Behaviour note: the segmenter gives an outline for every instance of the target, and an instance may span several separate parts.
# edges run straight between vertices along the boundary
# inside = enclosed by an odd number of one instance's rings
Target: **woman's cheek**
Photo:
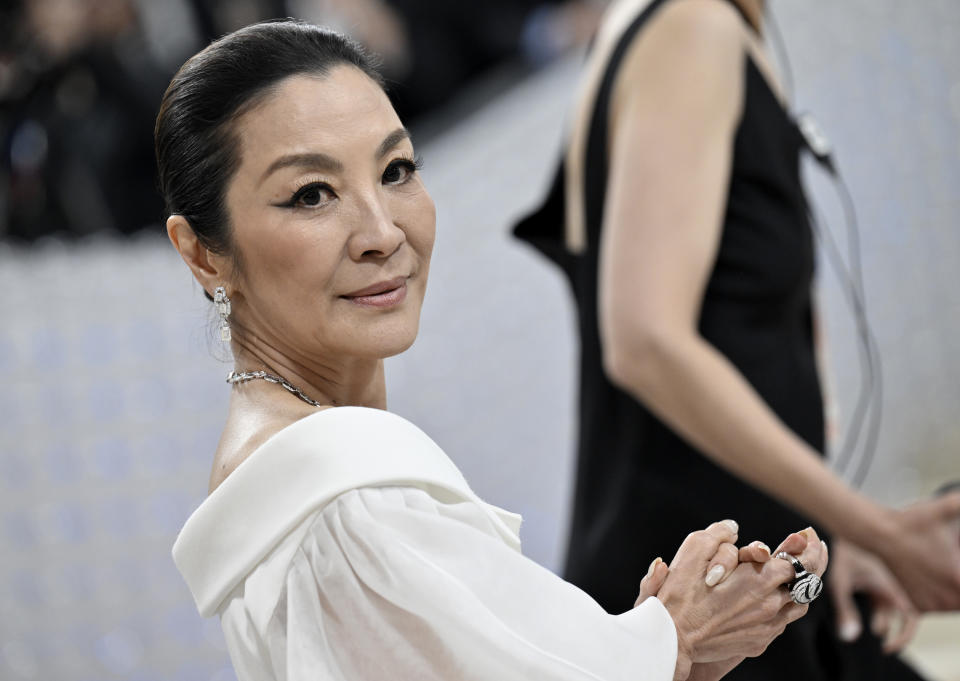
[[[424,199],[422,210],[422,217],[420,221],[420,230],[419,238],[421,242],[421,253],[424,258],[429,260],[435,240],[436,234],[436,211],[435,206],[431,198],[424,189],[423,195]]]

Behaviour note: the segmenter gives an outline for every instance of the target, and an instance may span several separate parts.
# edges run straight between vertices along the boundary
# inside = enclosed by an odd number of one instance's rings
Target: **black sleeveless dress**
[[[759,539],[775,547],[788,533],[811,525],[810,521],[711,462],[630,396],[613,385],[603,372],[598,320],[598,251],[607,179],[607,122],[610,94],[622,57],[645,23],[667,0],[653,0],[630,24],[613,51],[598,92],[587,138],[584,195],[587,239],[584,253],[573,254],[564,247],[564,169],[561,164],[544,205],[517,225],[515,235],[533,245],[567,272],[577,302],[581,344],[578,457],[574,504],[565,577],[590,594],[611,613],[630,609],[651,558],[660,555],[669,560],[688,532],[725,517],[738,520],[743,541]],[[744,51],[745,100],[734,143],[731,175],[719,249],[705,292],[699,324],[700,335],[728,358],[784,423],[819,453],[824,449],[823,405],[813,346],[811,285],[814,272],[814,245],[800,173],[800,155],[806,144],[799,128],[780,103],[749,54]],[[726,679],[919,679],[901,662],[881,657],[878,640],[865,635],[855,645],[841,644],[834,634],[829,598],[820,598],[803,620],[790,626],[760,658],[743,662]]]

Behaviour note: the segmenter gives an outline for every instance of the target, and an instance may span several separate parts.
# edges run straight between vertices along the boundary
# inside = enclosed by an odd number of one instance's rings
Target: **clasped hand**
[[[795,578],[795,570],[789,561],[772,557],[783,551],[797,557],[809,572],[822,576],[828,561],[827,548],[811,527],[788,536],[772,554],[767,546],[758,541],[737,549],[738,529],[734,521],[722,521],[689,535],[668,565],[657,559],[641,582],[641,591],[636,604],[655,595],[668,610],[676,626],[678,641],[678,659],[674,680],[709,681],[719,678],[745,658],[759,656],[789,623],[805,614],[809,606],[794,603],[785,585]]]

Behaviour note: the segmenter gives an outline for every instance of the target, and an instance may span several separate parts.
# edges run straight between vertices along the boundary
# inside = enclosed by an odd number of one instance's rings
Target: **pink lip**
[[[358,305],[374,307],[391,307],[399,304],[405,299],[407,291],[406,283],[407,277],[400,277],[387,281],[381,282],[345,295],[340,296]]]

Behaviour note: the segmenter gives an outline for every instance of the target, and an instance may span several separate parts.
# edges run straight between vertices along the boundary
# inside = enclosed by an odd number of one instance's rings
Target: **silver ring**
[[[801,605],[810,603],[818,597],[822,591],[823,581],[816,575],[807,571],[799,559],[785,552],[779,552],[776,557],[788,561],[793,565],[795,572],[795,578],[790,582],[786,586],[794,602]]]

